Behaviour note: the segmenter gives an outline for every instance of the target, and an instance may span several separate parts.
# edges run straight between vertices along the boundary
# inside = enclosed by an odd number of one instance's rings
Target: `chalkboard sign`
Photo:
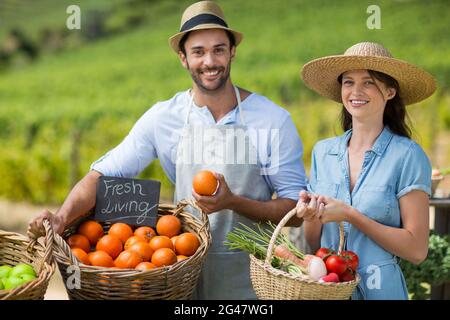
[[[97,221],[122,222],[133,225],[148,226],[155,226],[160,193],[160,181],[101,176],[98,181],[97,188],[96,197],[95,218]]]

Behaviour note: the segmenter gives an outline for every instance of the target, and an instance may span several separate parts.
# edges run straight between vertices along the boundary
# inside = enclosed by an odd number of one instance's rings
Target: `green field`
[[[167,39],[178,30],[180,14],[190,1],[149,1],[146,10],[147,20],[138,28],[55,54],[46,54],[33,64],[19,64],[0,74],[0,174],[0,196],[15,200],[26,200],[41,203],[61,203],[75,178],[81,178],[87,171],[91,163],[120,142],[138,118],[157,101],[169,99],[174,93],[188,88],[191,80],[168,45]],[[300,68],[305,62],[320,56],[341,53],[352,44],[362,41],[373,41],[383,43],[394,56],[422,66],[436,77],[440,89],[435,95],[423,103],[409,107],[415,130],[415,137],[433,160],[437,151],[444,152],[446,161],[450,163],[450,150],[435,150],[437,133],[450,132],[450,41],[447,35],[450,18],[449,1],[358,1],[254,0],[244,1],[220,1],[230,25],[244,34],[244,39],[238,50],[232,73],[233,81],[240,86],[267,96],[291,112],[305,147],[304,160],[308,168],[311,149],[317,140],[340,132],[337,117],[340,107],[320,97],[305,88],[299,77]],[[36,9],[27,8],[12,14],[0,13],[1,39],[7,28],[19,25],[34,38],[43,27],[65,26],[65,5],[71,1],[9,1],[4,3],[26,3]],[[142,177],[161,179],[163,183],[163,197],[170,198],[173,189],[156,162],[143,173]],[[382,30],[370,30],[366,27],[367,7],[371,4],[377,4],[381,7]],[[83,13],[92,8],[108,8],[121,1],[77,1]]]

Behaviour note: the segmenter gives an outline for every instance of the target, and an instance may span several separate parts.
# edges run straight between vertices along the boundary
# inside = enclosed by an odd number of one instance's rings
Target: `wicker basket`
[[[118,299],[123,300],[127,299],[136,300],[140,299],[151,300],[159,299],[170,300],[192,298],[202,267],[207,251],[211,243],[211,237],[208,216],[194,204],[192,200],[179,202],[178,206],[172,205],[160,204],[158,208],[158,215],[172,214],[181,220],[183,230],[193,232],[197,234],[201,243],[200,247],[194,255],[171,266],[157,268],[146,271],[140,271],[133,269],[116,269],[99,267],[82,264],[75,258],[65,240],[60,235],[55,235],[54,254],[70,299],[79,300],[113,300]],[[184,209],[188,204],[201,212],[202,222]],[[65,230],[63,237],[65,238],[75,232],[77,226],[81,223],[83,219]],[[102,223],[105,231],[109,230],[111,223]]]
[[[270,263],[272,258],[275,240],[281,230],[290,219],[297,213],[294,208],[281,220],[274,232],[270,241],[265,261],[260,260],[250,254],[250,274],[253,287],[259,299],[274,300],[340,300],[349,299],[360,280],[360,276],[357,274],[355,280],[349,282],[333,283],[320,283],[311,279],[306,276],[295,276],[284,271],[273,268]],[[339,252],[342,250],[344,241],[343,226],[341,222],[340,227],[340,237]]]
[[[55,271],[56,267],[52,254],[53,232],[49,224],[45,223],[46,236],[44,244],[36,240],[31,240],[27,237],[17,233],[12,232],[0,231],[0,265],[8,265],[13,266],[20,263],[24,263],[32,265],[37,274],[37,278],[11,290],[0,290],[0,300],[43,300],[50,279]]]

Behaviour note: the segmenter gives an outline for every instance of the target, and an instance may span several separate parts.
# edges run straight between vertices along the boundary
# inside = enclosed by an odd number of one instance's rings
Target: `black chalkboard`
[[[96,195],[95,220],[99,221],[118,222],[123,222],[131,225],[142,226],[150,226],[154,227],[156,223],[158,205],[159,201],[161,185],[159,181],[113,177],[107,176],[101,176],[98,181]]]

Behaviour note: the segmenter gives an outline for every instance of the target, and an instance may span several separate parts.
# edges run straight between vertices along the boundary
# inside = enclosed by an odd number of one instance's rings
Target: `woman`
[[[361,276],[361,282],[354,294],[353,299],[408,299],[408,293],[397,257],[419,264],[427,257],[429,228],[428,200],[431,190],[431,166],[428,158],[420,146],[410,138],[410,130],[405,122],[406,114],[405,105],[412,104],[427,98],[435,91],[436,85],[431,75],[411,64],[393,58],[382,45],[367,42],[354,45],[341,56],[331,56],[311,61],[303,67],[302,77],[306,85],[323,96],[343,104],[341,122],[345,133],[341,136],[323,140],[317,143],[313,150],[308,192],[301,191],[297,215],[304,218],[305,238],[312,247],[326,247],[337,250],[339,242],[338,222],[344,223],[346,250],[354,251],[359,257],[358,272]]]

